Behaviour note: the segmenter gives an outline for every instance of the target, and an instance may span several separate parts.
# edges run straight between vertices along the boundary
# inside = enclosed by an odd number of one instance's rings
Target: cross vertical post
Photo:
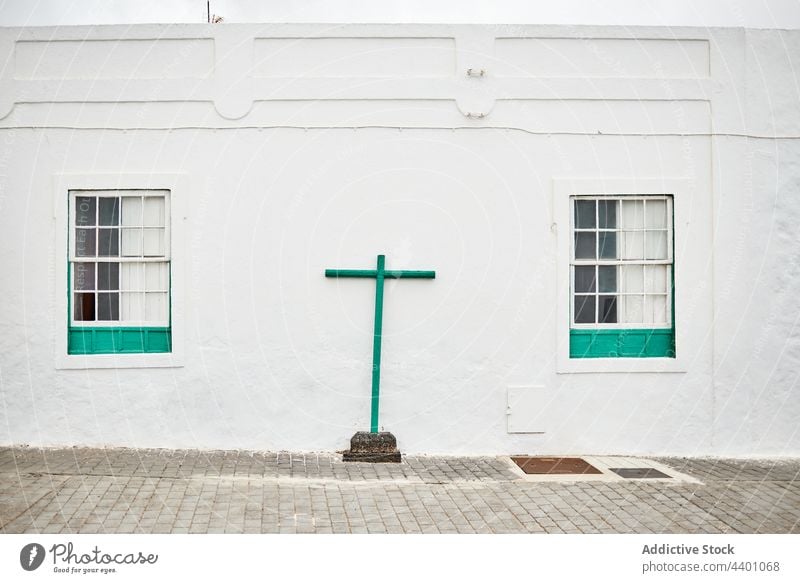
[[[379,433],[379,407],[382,327],[384,285],[385,279],[399,279],[403,278],[424,279],[435,279],[435,271],[403,270],[385,270],[385,255],[378,255],[376,270],[335,269],[325,269],[325,277],[375,278],[376,282],[374,319],[371,403],[370,433]]]
[[[377,259],[375,305],[373,347],[372,383],[371,392],[371,415],[370,430],[373,434],[378,432],[380,368],[381,362],[383,297],[385,273],[385,255],[378,255]]]

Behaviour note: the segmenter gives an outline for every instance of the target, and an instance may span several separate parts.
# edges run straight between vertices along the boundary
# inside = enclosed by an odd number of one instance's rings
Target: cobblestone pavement
[[[522,533],[800,533],[800,461],[659,458],[662,463],[701,480],[703,484],[648,483],[645,479],[611,482],[532,482],[520,479],[503,458],[407,456],[401,464],[344,463],[336,454],[310,454],[110,449],[64,449],[0,448],[0,530],[4,533]]]

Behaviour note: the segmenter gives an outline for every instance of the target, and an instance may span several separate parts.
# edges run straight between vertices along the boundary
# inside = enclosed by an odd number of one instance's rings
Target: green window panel
[[[614,357],[645,358],[660,357],[675,358],[675,336],[674,329],[652,329],[586,330],[574,329],[570,330],[570,358],[601,358]]]
[[[169,353],[171,350],[171,329],[162,327],[71,327],[68,332],[68,354],[74,355],[89,354]]]

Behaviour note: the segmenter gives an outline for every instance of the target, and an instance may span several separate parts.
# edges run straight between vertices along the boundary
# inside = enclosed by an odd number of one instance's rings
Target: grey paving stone
[[[4,533],[177,532],[304,532],[394,532],[499,532],[659,532],[800,533],[800,460],[729,460],[666,458],[658,461],[704,481],[703,485],[636,482],[591,483],[530,482],[519,479],[504,460],[490,457],[467,458],[407,456],[401,464],[381,465],[342,462],[338,455],[328,454],[172,450],[0,448],[0,531]]]

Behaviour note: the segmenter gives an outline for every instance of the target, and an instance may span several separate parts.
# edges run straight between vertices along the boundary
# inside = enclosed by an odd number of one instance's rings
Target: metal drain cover
[[[652,479],[665,478],[669,479],[672,477],[654,468],[608,468],[613,472],[624,478],[633,479]]]
[[[584,460],[580,458],[550,457],[537,457],[517,456],[511,458],[521,469],[526,474],[601,474],[602,472],[588,463]]]

